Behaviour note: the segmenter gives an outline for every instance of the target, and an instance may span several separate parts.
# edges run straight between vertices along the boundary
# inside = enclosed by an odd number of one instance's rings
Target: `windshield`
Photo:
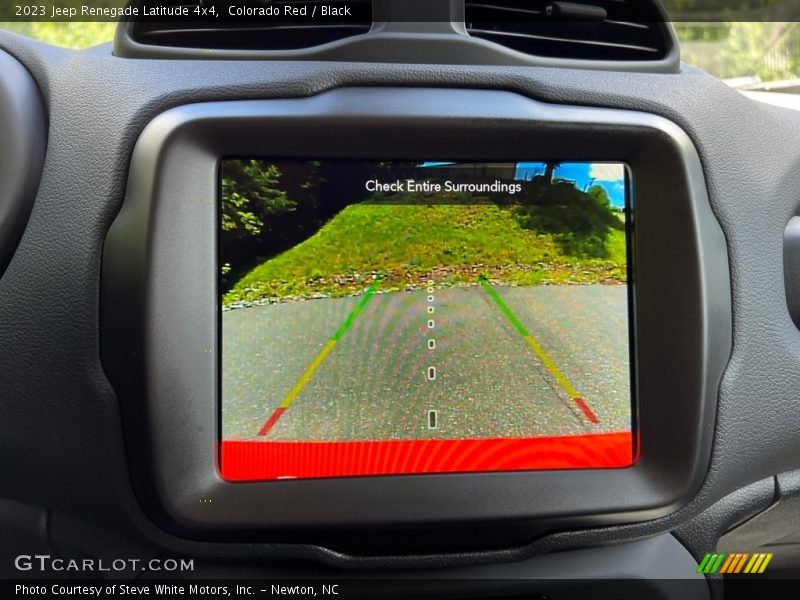
[[[67,22],[55,21],[48,22],[42,21],[21,21],[19,22],[0,22],[0,28],[5,29],[54,45],[68,48],[79,49],[87,48],[113,40],[117,22],[91,22],[71,21]]]
[[[687,22],[674,24],[681,44],[681,55],[684,62],[701,69],[723,80],[733,87],[740,89],[800,93],[800,22]]]

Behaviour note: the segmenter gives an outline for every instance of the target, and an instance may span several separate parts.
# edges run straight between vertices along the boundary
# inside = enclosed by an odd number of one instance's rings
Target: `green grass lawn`
[[[521,227],[511,210],[493,205],[413,205],[361,203],[347,207],[306,241],[256,267],[242,277],[224,296],[224,305],[293,297],[346,296],[361,292],[376,279],[382,279],[381,290],[419,289],[431,278],[440,286],[475,284],[482,273],[492,282],[523,285],[577,283],[623,283],[626,277],[625,235],[623,231],[612,230],[608,240],[609,257],[605,259],[585,258],[564,255],[553,235],[537,233]]]

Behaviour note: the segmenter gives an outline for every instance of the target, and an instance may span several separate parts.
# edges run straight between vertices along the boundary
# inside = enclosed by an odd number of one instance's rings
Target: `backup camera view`
[[[624,164],[610,163],[406,161],[402,162],[225,160],[222,168],[219,244],[221,327],[222,476],[233,481],[415,473],[626,467],[633,463],[627,231],[630,204]]]

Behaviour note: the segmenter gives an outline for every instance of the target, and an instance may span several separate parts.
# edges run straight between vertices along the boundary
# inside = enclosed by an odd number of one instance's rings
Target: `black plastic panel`
[[[353,548],[356,542],[350,527],[388,528],[424,526],[433,534],[453,522],[517,522],[516,537],[559,527],[639,520],[671,513],[688,501],[706,475],[717,387],[730,347],[730,311],[725,240],[709,208],[699,162],[689,139],[672,123],[648,114],[542,104],[508,92],[456,90],[343,89],[304,99],[189,105],[162,114],[145,129],[134,151],[126,202],[107,239],[103,280],[103,334],[105,363],[123,403],[129,453],[141,495],[152,489],[151,506],[162,525],[186,536],[211,535],[271,540],[277,531],[308,542],[323,529],[338,547]],[[634,199],[635,257],[634,291],[640,443],[640,460],[630,469],[435,475],[229,484],[220,479],[216,467],[217,430],[216,215],[219,157],[232,155],[370,159],[384,156],[389,138],[396,159],[413,159],[422,155],[458,159],[545,159],[625,162],[631,168]],[[440,536],[454,547],[463,541]]]
[[[767,572],[773,577],[791,578],[797,580],[800,575],[800,471],[793,471],[780,474],[774,478],[775,492],[768,507],[758,514],[725,532],[719,541],[718,551],[733,552],[749,551],[748,552],[773,553]]]
[[[38,87],[26,69],[10,55],[0,51],[0,276],[3,271],[23,231],[31,211],[41,175],[47,138],[46,119]]]
[[[120,22],[114,41],[114,52],[118,57],[151,59],[329,61],[480,65],[531,65],[638,72],[675,73],[679,71],[680,59],[677,37],[671,25],[665,21],[659,5],[648,2],[647,12],[656,22],[650,23],[659,46],[658,53],[631,54],[619,51],[626,39],[612,39],[607,46],[594,46],[595,50],[572,56],[563,54],[564,43],[542,43],[532,46],[510,44],[501,38],[488,39],[466,34],[464,0],[373,0],[373,23],[368,32],[352,35],[352,31],[340,31],[338,38],[324,43],[320,32],[318,45],[281,46],[268,28],[254,33],[245,31],[238,36],[207,32],[205,46],[201,35],[192,35],[191,27],[184,33],[159,37],[172,39],[171,43],[160,43],[158,36],[140,36],[136,22]],[[587,35],[578,23],[566,22],[559,30],[558,36],[580,40]],[[304,40],[315,36],[311,32],[301,30],[295,37]],[[218,42],[220,36],[228,39],[227,46]]]
[[[37,199],[26,230],[0,283],[0,383],[4,413],[0,423],[0,495],[68,513],[94,524],[159,546],[167,552],[242,560],[308,559],[354,568],[462,565],[517,560],[536,554],[652,536],[683,524],[738,488],[800,465],[800,336],[788,313],[783,272],[783,234],[789,219],[797,214],[800,179],[800,114],[751,100],[711,77],[686,66],[675,76],[553,68],[305,62],[134,60],[114,58],[109,44],[85,52],[66,51],[0,30],[0,46],[14,55],[33,75],[46,99],[52,131]],[[517,526],[518,545],[488,551],[491,535],[476,536],[467,522],[465,538],[486,550],[437,552],[420,549],[402,556],[352,556],[316,545],[197,542],[166,533],[147,517],[133,491],[123,440],[120,403],[101,365],[98,320],[102,250],[108,229],[122,205],[132,149],[145,125],[162,112],[185,103],[308,96],[339,87],[355,85],[505,89],[549,103],[615,108],[658,114],[681,126],[696,147],[703,165],[710,203],[727,239],[730,267],[731,287],[733,350],[721,383],[710,465],[703,484],[685,507],[664,517],[617,525],[602,519],[587,527],[537,537]],[[416,540],[430,538],[423,529]]]
[[[787,225],[784,234],[784,271],[787,305],[790,314],[796,326],[800,329],[800,216],[794,216]]]

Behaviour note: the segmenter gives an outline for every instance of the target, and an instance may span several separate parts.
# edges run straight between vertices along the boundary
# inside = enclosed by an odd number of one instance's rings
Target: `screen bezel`
[[[634,393],[636,377],[635,344],[636,337],[633,296],[634,256],[633,206],[630,167],[626,164],[607,161],[571,161],[564,164],[617,164],[624,168],[624,216],[626,292],[627,349],[629,376],[629,416],[631,440],[631,463],[617,468],[628,468],[638,461],[638,442],[636,398]],[[226,479],[222,473],[222,463],[223,459],[222,444],[225,440],[223,433],[223,406],[224,402],[222,380],[225,375],[223,371],[222,348],[223,344],[222,301],[220,289],[221,276],[217,275],[217,290],[218,302],[216,311],[218,344],[216,349],[218,358],[217,365],[218,380],[217,399],[220,408],[218,415],[218,447],[217,462],[219,475],[226,481],[241,483],[277,480],[260,478],[244,479]],[[222,180],[225,162],[235,160],[257,160],[268,163],[274,162],[280,166],[294,162],[318,161],[322,163],[333,159],[318,157],[288,159],[279,156],[221,156],[219,168],[217,227],[216,243],[218,272],[222,265],[220,250],[222,223],[222,213],[220,209],[222,197]],[[317,477],[300,477],[296,479],[326,479],[330,478],[420,475],[534,471],[539,470],[561,470],[606,469],[610,467],[588,465],[584,466],[556,468],[552,467],[521,469],[498,469],[443,471],[428,471],[401,473],[373,473],[346,475],[328,475]],[[374,158],[366,159],[362,157],[334,160],[350,164],[369,164],[377,161],[391,163],[408,162],[384,157],[378,159]],[[491,161],[502,163],[539,162],[526,157],[500,160],[496,157]],[[437,156],[422,158],[427,161],[448,162],[455,159]],[[503,438],[519,440],[536,440],[536,435]],[[308,440],[291,440],[297,443],[312,442]],[[349,440],[336,439],[331,441],[344,443]],[[477,164],[488,162],[484,160],[473,160]],[[270,407],[265,407],[265,415],[269,415]],[[435,204],[436,200],[432,198],[428,203]],[[457,440],[474,438],[451,438]]]
[[[346,549],[356,544],[354,530],[397,532],[399,526],[424,528],[426,540],[456,523],[472,523],[468,536],[475,541],[478,524],[488,533],[500,523],[514,524],[495,544],[517,543],[553,529],[646,520],[672,513],[689,500],[704,480],[709,461],[719,380],[730,353],[731,326],[730,287],[725,238],[709,206],[700,160],[686,133],[666,119],[639,112],[546,104],[506,91],[384,88],[349,88],[300,99],[217,102],[181,106],[163,113],[145,128],[134,151],[125,202],[107,237],[104,258],[101,326],[103,363],[120,398],[133,485],[146,511],[165,529],[183,536],[224,540],[288,541],[320,544],[322,530],[328,543]],[[625,469],[417,475],[230,483],[218,476],[217,324],[213,318],[217,306],[215,237],[220,157],[235,155],[348,158],[353,156],[384,157],[386,139],[391,139],[395,156],[409,160],[434,155],[486,160],[514,155],[554,160],[623,162],[629,166],[635,209],[634,311],[637,335],[637,379],[635,393],[640,444],[638,463]]]

